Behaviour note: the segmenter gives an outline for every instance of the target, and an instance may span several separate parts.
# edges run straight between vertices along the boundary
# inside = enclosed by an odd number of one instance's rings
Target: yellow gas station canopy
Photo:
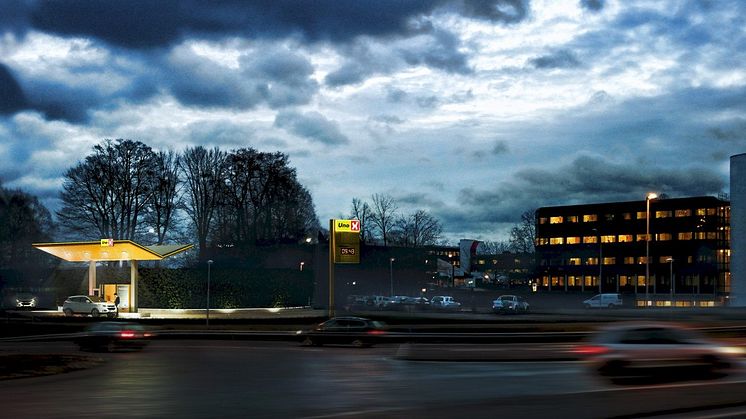
[[[124,261],[136,260],[138,261],[159,260],[190,249],[194,245],[176,245],[144,246],[129,240],[121,240],[104,239],[94,242],[39,243],[31,246],[67,261],[73,262]]]

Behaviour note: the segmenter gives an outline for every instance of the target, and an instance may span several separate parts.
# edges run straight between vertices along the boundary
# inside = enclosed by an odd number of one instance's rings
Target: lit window
[[[539,220],[539,224],[546,224],[547,220],[547,218],[545,217],[540,217]]]
[[[706,237],[706,233],[704,232],[696,232],[695,234],[695,238],[699,240],[704,240]]]
[[[581,265],[581,258],[570,258],[568,262],[568,265],[571,265],[576,266]]]
[[[568,277],[568,286],[575,286],[580,285],[581,279],[581,277],[569,276]]]
[[[605,236],[601,236],[601,242],[604,243],[615,243],[616,241],[616,236],[614,235],[603,235]]]
[[[566,222],[571,223],[578,223],[578,216],[567,216],[566,218]]]
[[[623,213],[622,216],[623,219],[626,220],[632,220],[632,213]]]
[[[716,212],[716,208],[709,208],[707,209],[706,210],[706,215],[716,215],[717,211]]]
[[[567,240],[567,244],[578,244],[581,242],[581,238],[579,237],[568,237]]]
[[[619,278],[619,282],[620,286],[626,286],[630,283],[629,282],[628,276],[624,275],[620,275]]]
[[[624,257],[624,264],[635,264],[635,258],[633,257]]]
[[[693,236],[693,233],[691,232],[681,232],[677,234],[678,240],[692,240]]]
[[[550,220],[550,224],[559,224],[563,223],[563,217],[561,216],[556,216],[554,217],[550,217],[549,222]]]
[[[549,241],[547,238],[539,238],[538,240],[538,244],[541,245],[547,245]]]
[[[641,256],[642,257],[637,257],[638,264],[645,264],[647,260],[647,257]]]
[[[641,275],[637,276],[637,285],[640,286],[645,286],[645,279],[646,279],[644,275]]]
[[[618,240],[620,243],[631,242],[633,241],[633,235],[619,235]]]
[[[672,216],[672,212],[669,210],[667,211],[656,211],[655,214],[655,218],[669,218]]]
[[[598,241],[598,240],[597,236],[584,236],[583,239],[583,243],[590,244],[597,243]]]
[[[692,211],[689,209],[681,209],[675,211],[675,217],[679,218],[680,217],[688,217],[692,215]]]
[[[636,237],[636,241],[645,241],[646,239],[646,234],[637,234]]]
[[[669,259],[673,259],[672,258],[671,256],[660,256],[659,259],[659,263],[670,263]]]
[[[707,215],[706,214],[706,209],[702,208],[698,208],[696,211],[696,215],[701,216]]]
[[[646,213],[645,211],[641,211],[636,213],[637,219],[646,219],[647,214]]]
[[[550,238],[550,245],[560,245],[564,243],[564,238],[562,237],[552,237],[554,238]]]
[[[715,232],[707,232],[707,239],[710,240],[715,240],[717,237],[717,233]]]
[[[480,259],[478,262],[479,265],[485,265],[486,262],[484,261],[486,260]]]
[[[612,265],[616,264],[616,258],[614,257],[604,257],[603,260],[603,265]]]
[[[586,259],[586,264],[589,265],[598,265],[598,258],[592,257]]]
[[[604,217],[606,221],[613,221],[615,218],[615,214],[605,214]]]
[[[655,240],[658,241],[668,241],[672,240],[672,234],[668,233],[660,233],[655,235]]]
[[[597,215],[595,214],[586,214],[588,215],[583,215],[583,222],[593,222],[597,221]]]

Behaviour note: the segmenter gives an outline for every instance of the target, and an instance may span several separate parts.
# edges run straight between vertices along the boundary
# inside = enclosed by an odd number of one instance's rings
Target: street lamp
[[[304,268],[305,262],[303,261],[301,261],[299,266],[299,270],[302,272],[303,270],[303,266]]]
[[[393,296],[394,294],[393,279],[393,263],[395,260],[395,258],[391,257],[389,261],[390,261],[390,296]]]
[[[658,197],[657,193],[649,193],[646,197],[646,268],[645,283],[646,305],[649,298],[649,257],[650,229],[650,201]]]
[[[207,296],[206,323],[206,327],[210,328],[209,327],[210,302],[210,284],[211,270],[211,266],[213,262],[213,260],[208,260],[207,262],[208,266],[207,285]]]
[[[674,306],[674,302],[675,284],[673,276],[673,264],[674,260],[671,256],[665,260],[670,263],[670,282],[671,280],[670,288],[671,302],[672,306]]]

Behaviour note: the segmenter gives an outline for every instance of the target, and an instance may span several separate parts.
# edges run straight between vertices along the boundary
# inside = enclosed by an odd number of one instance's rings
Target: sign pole
[[[329,226],[329,298],[328,317],[330,318],[334,317],[334,271],[335,267],[334,254],[336,247],[335,238],[334,219],[330,219]]]

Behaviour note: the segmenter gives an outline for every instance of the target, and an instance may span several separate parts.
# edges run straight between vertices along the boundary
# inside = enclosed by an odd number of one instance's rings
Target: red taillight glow
[[[582,345],[584,346],[579,346],[574,349],[573,352],[580,355],[593,356],[601,355],[609,352],[610,351],[608,347],[597,345]]]
[[[381,335],[385,334],[385,331],[381,330],[371,330],[367,332],[370,335]]]
[[[134,331],[123,331],[119,334],[121,338],[134,338],[136,334],[135,333]]]

